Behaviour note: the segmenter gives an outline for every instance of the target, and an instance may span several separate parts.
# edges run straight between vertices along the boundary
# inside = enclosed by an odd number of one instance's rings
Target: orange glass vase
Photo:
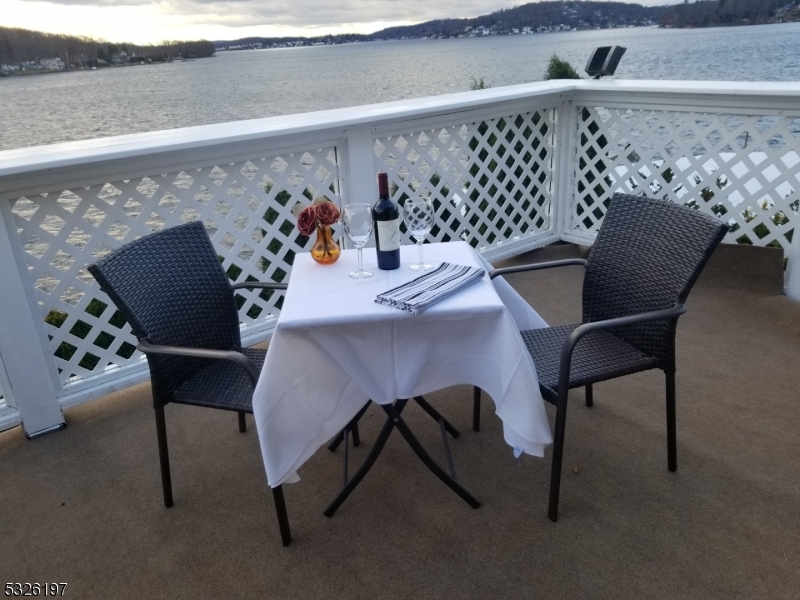
[[[317,238],[311,250],[311,255],[314,260],[321,264],[332,264],[341,256],[341,250],[337,243],[333,240],[332,231],[329,225],[318,225],[316,229],[317,234]]]

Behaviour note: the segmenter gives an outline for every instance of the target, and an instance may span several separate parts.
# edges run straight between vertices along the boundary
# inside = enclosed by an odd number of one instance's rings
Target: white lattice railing
[[[783,248],[788,253],[797,219],[800,183],[800,160],[798,143],[800,136],[800,105],[793,113],[764,115],[747,112],[725,112],[710,114],[706,111],[627,107],[623,102],[610,106],[577,105],[578,119],[574,193],[570,228],[575,235],[594,235],[602,222],[608,200],[614,192],[639,193],[670,199],[719,217],[729,225],[728,242]]]
[[[400,203],[415,195],[433,198],[438,220],[430,237],[436,241],[464,240],[481,251],[498,248],[509,242],[517,242],[551,231],[552,178],[554,162],[555,107],[541,110],[464,122],[383,136],[375,142],[375,170],[389,172],[393,198]]]
[[[7,292],[0,299],[0,332],[0,385],[8,391],[9,407],[0,408],[0,427],[22,421],[28,434],[49,429],[61,422],[60,408],[145,380],[148,372],[130,330],[86,270],[86,265],[136,237],[190,220],[203,220],[230,279],[287,280],[296,253],[307,250],[308,240],[296,232],[292,206],[324,194],[339,204],[376,198],[375,171],[389,171],[393,196],[400,202],[413,195],[432,197],[438,213],[432,240],[464,239],[493,261],[559,240],[590,244],[601,222],[609,195],[618,190],[669,197],[719,216],[733,226],[728,241],[779,246],[789,253],[797,211],[797,190],[800,183],[800,85],[601,82],[582,81],[531,84],[419,100],[3,152],[0,156],[0,285]],[[242,335],[251,344],[268,337],[281,306],[283,294],[257,291],[239,295]]]
[[[202,220],[216,247],[224,269],[233,281],[257,280],[283,281],[288,276],[295,253],[304,251],[309,240],[297,233],[290,209],[297,202],[324,195],[339,203],[336,148],[323,148],[276,156],[261,157],[235,162],[68,189],[11,199],[11,207],[61,382],[67,392],[120,377],[120,367],[139,367],[141,355],[135,348],[136,341],[126,323],[86,269],[86,265],[105,256],[109,251],[138,237],[185,222]],[[260,331],[278,312],[283,295],[264,291],[239,294],[243,337]]]

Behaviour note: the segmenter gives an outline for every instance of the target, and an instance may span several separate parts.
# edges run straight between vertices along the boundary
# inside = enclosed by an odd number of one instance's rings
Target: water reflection
[[[601,44],[620,44],[629,48],[616,74],[620,79],[660,79],[782,81],[800,81],[800,23],[760,26],[682,30],[623,29],[484,38],[371,43],[294,49],[220,53],[218,57],[190,62],[140,66],[27,77],[10,77],[0,80],[0,105],[10,117],[0,129],[0,149],[264,117],[440,94],[468,90],[470,77],[485,77],[493,87],[539,80],[552,53],[556,53],[581,69],[592,49]]]

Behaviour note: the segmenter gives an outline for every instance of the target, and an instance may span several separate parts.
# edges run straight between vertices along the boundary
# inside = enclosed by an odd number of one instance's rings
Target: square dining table
[[[364,249],[364,266],[375,275],[366,279],[352,279],[348,274],[358,268],[356,250],[345,250],[333,265],[317,265],[307,253],[296,255],[284,302],[253,399],[253,410],[269,486],[298,481],[297,470],[325,443],[342,431],[370,400],[383,406],[391,418],[401,422],[395,403],[458,384],[476,385],[491,396],[503,425],[505,441],[517,452],[541,457],[552,438],[534,365],[519,334],[519,329],[547,325],[530,308],[528,316],[519,310],[519,302],[526,305],[505,282],[485,277],[416,315],[374,302],[377,295],[421,276],[408,268],[418,252],[413,246],[401,246],[401,268],[390,271],[378,270],[373,249]],[[446,262],[483,268],[490,266],[467,243],[459,242],[425,244],[425,260],[435,265]],[[514,320],[527,319],[524,327]],[[498,291],[511,300],[505,303]]]

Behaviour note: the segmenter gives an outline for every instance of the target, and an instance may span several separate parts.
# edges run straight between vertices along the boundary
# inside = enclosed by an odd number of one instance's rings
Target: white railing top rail
[[[421,119],[508,105],[517,101],[528,103],[538,97],[552,103],[554,94],[571,92],[573,85],[565,82],[539,82],[471,92],[465,92],[354,107],[126,135],[0,151],[0,196],[11,197],[33,188],[40,191],[51,181],[62,188],[78,176],[83,180],[90,180],[94,170],[100,178],[167,172],[210,159],[219,162],[240,160],[264,151],[265,146],[282,150],[342,139],[347,130],[362,128],[368,129],[416,121]]]
[[[797,99],[800,92],[800,83],[792,82],[753,82],[731,81],[675,80],[645,80],[583,79],[570,82],[572,89],[581,92],[590,91],[647,94],[693,94],[715,96],[752,97]]]
[[[800,105],[800,83],[776,82],[713,82],[676,80],[642,81],[620,80],[583,80],[575,82],[571,97],[577,103],[621,103],[630,108],[655,108],[667,110],[681,110],[695,112],[745,112],[750,115],[765,114],[779,115],[784,111],[796,113]]]
[[[34,189],[40,191],[51,183],[61,186],[80,185],[96,176],[104,178],[141,175],[156,172],[167,172],[206,160],[212,155],[214,160],[234,162],[264,149],[265,143],[274,148],[288,149],[311,142],[331,142],[342,138],[347,129],[383,127],[427,118],[536,100],[552,103],[556,95],[561,100],[603,99],[612,96],[630,103],[660,99],[666,102],[681,100],[680,104],[693,104],[775,110],[797,108],[800,101],[800,83],[770,82],[637,81],[617,80],[559,80],[525,84],[354,107],[119,136],[0,151],[0,196],[20,195]]]

